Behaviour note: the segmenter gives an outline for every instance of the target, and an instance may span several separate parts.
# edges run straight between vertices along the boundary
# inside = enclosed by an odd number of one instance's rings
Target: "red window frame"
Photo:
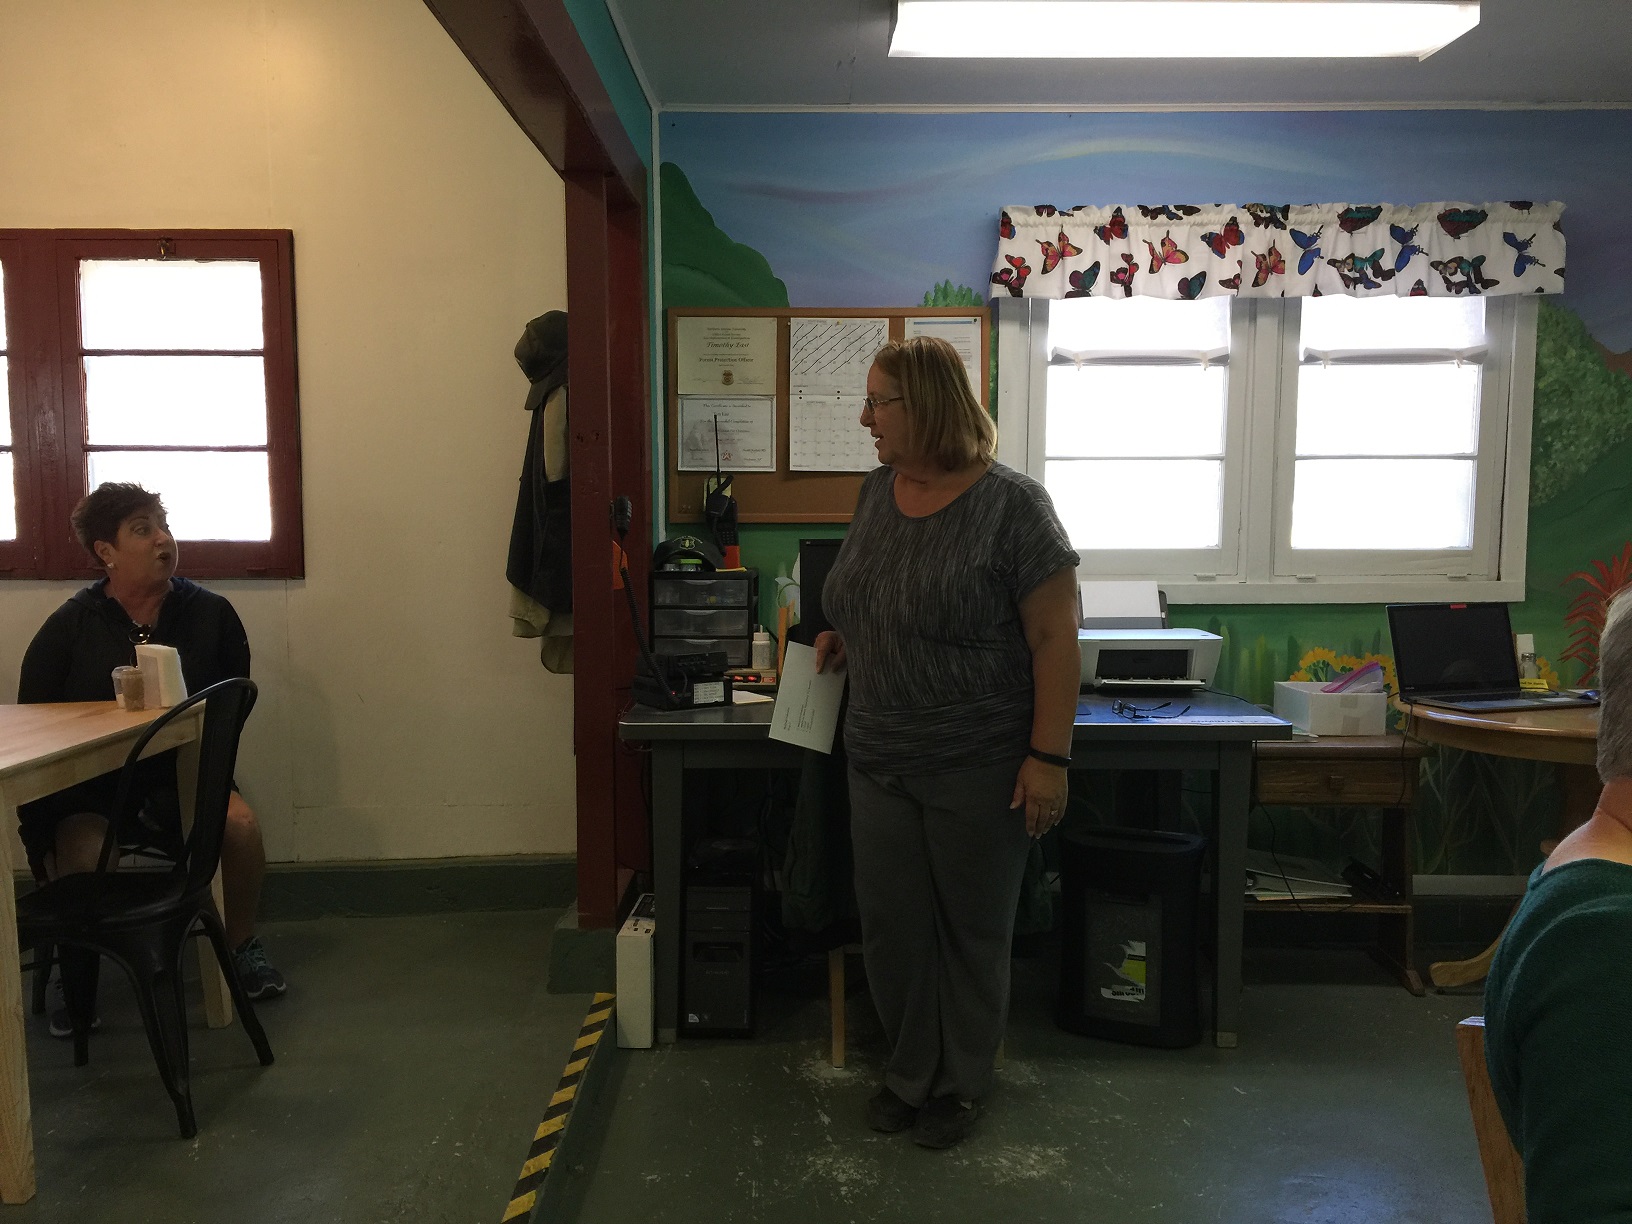
[[[4,262],[14,463],[17,487],[18,539],[0,542],[0,578],[69,579],[101,576],[68,528],[69,513],[87,491],[87,446],[78,269],[82,259],[254,260],[261,266],[268,415],[267,447],[271,509],[270,541],[182,541],[181,572],[193,578],[295,578],[305,576],[295,333],[292,231],[282,230],[75,230],[0,230],[0,262]]]

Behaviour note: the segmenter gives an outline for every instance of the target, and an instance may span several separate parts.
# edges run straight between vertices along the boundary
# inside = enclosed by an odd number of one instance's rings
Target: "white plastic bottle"
[[[775,642],[767,631],[760,629],[754,633],[751,650],[751,666],[757,671],[769,671],[775,666]]]

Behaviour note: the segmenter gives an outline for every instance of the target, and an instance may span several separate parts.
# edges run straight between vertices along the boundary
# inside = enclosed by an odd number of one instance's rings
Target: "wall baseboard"
[[[275,864],[268,868],[259,916],[264,922],[337,916],[377,916],[563,908],[576,902],[576,858],[565,855],[484,858]]]

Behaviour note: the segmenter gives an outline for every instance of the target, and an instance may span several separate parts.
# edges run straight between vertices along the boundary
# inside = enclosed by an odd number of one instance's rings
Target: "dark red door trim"
[[[605,928],[616,924],[624,884],[632,870],[647,870],[649,854],[640,762],[617,743],[616,718],[628,702],[635,652],[627,609],[612,585],[610,500],[621,493],[632,499],[635,515],[627,546],[636,594],[644,594],[650,545],[651,443],[645,242],[646,171],[561,0],[425,0],[489,86],[565,182],[574,589],[574,743],[577,770],[576,797],[578,916],[580,927]]]
[[[595,171],[614,178],[612,198],[622,197],[643,208],[646,201],[646,169],[626,130],[562,0],[425,0],[427,5],[522,129],[562,177],[574,172]]]

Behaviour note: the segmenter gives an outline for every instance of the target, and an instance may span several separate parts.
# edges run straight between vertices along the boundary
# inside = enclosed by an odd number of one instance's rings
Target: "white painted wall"
[[[510,637],[503,566],[526,430],[525,383],[510,354],[527,318],[565,304],[563,185],[419,0],[59,0],[0,4],[0,227],[289,228],[294,230],[307,578],[289,582],[217,582],[248,625],[262,700],[247,729],[238,777],[265,824],[270,858],[288,861],[570,852],[575,842],[570,680],[542,670],[534,643]],[[13,700],[20,657],[37,626],[76,584],[0,582],[0,699]]]

